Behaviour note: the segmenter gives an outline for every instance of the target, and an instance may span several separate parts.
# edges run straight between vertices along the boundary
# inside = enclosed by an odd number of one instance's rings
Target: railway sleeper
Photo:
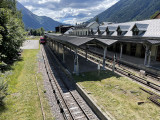
[[[160,106],[160,96],[155,95],[151,95],[148,99],[150,100],[157,105]]]

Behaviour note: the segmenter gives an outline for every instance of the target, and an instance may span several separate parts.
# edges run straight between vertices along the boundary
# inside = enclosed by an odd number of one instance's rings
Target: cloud
[[[100,13],[102,12],[120,0],[18,0],[18,1],[35,14],[41,16],[46,16],[50,17],[55,20],[65,23],[70,23],[74,24],[78,22],[78,23],[87,21],[88,20]]]
[[[59,0],[39,0],[38,3],[38,4],[42,4],[50,2],[55,2],[59,3],[61,1]]]

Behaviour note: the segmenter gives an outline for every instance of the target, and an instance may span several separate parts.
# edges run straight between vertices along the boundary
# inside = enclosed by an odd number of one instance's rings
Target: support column
[[[147,65],[147,60],[149,47],[148,45],[145,45],[145,54],[144,65]]]
[[[115,53],[116,49],[116,44],[113,44],[113,50]]]
[[[48,45],[50,48],[50,39]]]
[[[63,56],[63,63],[65,63],[65,55],[64,44],[62,48]]]
[[[59,55],[59,43],[57,43],[57,45],[58,49],[57,47],[58,50],[57,51]]]
[[[50,47],[52,47],[52,41],[50,41]]]
[[[52,40],[52,50],[54,50],[53,47],[54,49],[54,45]]]
[[[74,69],[73,73],[77,75],[79,75],[79,63],[78,58],[77,49],[76,47],[75,52],[74,65]]]
[[[86,61],[88,61],[88,57],[87,59],[88,55],[88,46],[86,46],[86,54],[85,58],[86,56]]]
[[[57,42],[55,42],[55,53],[57,53]]]
[[[116,56],[114,53],[113,62],[113,66],[112,71],[114,74],[115,68]]]
[[[149,49],[148,54],[148,65],[146,66],[150,67],[151,57],[151,51]]]
[[[56,50],[55,47],[55,40],[54,43],[54,52]]]
[[[50,46],[50,39],[48,42],[48,46]]]
[[[120,60],[122,58],[123,48],[123,44],[121,44],[120,47],[121,51],[120,49]]]
[[[104,47],[104,51],[103,60],[103,70],[105,70],[105,69],[106,63],[105,65],[106,57],[107,47]]]

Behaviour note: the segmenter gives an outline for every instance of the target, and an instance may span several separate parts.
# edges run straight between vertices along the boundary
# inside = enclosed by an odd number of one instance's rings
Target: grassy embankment
[[[112,73],[113,72],[108,71],[104,71],[99,75],[99,77],[97,72],[92,72],[84,73],[84,75],[76,76],[74,76],[75,81],[79,84],[85,88],[83,89],[90,93],[89,95],[91,96],[102,109],[103,111],[107,111],[111,114],[118,120],[160,120],[160,107],[157,106],[151,102],[146,98],[150,96],[148,94],[139,89],[140,85],[126,78]],[[139,102],[147,102],[145,103],[140,105],[136,104]]]
[[[36,82],[36,78],[35,76],[37,72],[37,53],[40,51],[38,50],[24,50],[23,55],[22,53],[23,58],[22,60],[15,63],[12,67],[12,69],[7,76],[6,78],[5,76],[5,80],[8,81],[8,91],[9,95],[5,98],[4,102],[4,106],[0,106],[0,120],[41,120],[43,119],[41,110],[37,87]],[[44,93],[45,90],[44,89],[42,75],[40,74],[37,75],[39,87],[41,99],[42,99],[43,107],[46,119],[50,119],[49,120],[53,119],[52,114],[51,116],[50,108],[47,101],[46,97]]]

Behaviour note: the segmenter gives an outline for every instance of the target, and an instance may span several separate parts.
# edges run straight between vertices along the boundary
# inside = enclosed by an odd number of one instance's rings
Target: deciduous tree
[[[8,61],[12,60],[18,56],[19,49],[23,42],[25,38],[24,39],[25,34],[24,25],[22,21],[22,17],[21,12],[16,9],[16,0],[1,0],[0,5],[0,61],[8,62]]]

